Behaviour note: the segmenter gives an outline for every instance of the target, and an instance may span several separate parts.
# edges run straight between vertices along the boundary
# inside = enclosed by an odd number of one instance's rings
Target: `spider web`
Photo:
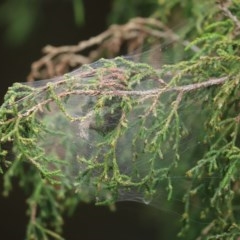
[[[124,91],[127,83],[122,82],[122,77],[127,77],[129,67],[137,61],[141,63],[146,61],[149,55],[154,62],[153,52],[159,57],[156,52],[162,50],[157,47],[152,50],[139,55],[125,57],[126,62],[118,59],[106,60],[100,60],[92,64],[84,66],[62,77],[34,82],[25,85],[32,91],[17,101],[20,114],[24,115],[33,106],[47,101],[47,107],[41,107],[36,116],[49,130],[39,134],[38,144],[44,149],[46,155],[53,161],[41,162],[51,170],[60,169],[63,174],[62,181],[76,191],[76,194],[82,195],[84,201],[103,201],[114,198],[106,183],[96,184],[104,175],[104,165],[111,148],[108,140],[124,122],[119,121],[123,116],[123,112],[119,107],[122,103],[122,96],[118,93],[114,96],[110,95],[100,104],[98,95],[93,93],[98,90],[96,86],[96,79],[100,81],[108,79],[98,86],[104,92],[119,90]],[[189,166],[193,166],[202,155],[206,147],[200,140],[204,134],[198,131],[203,128],[201,121],[207,113],[202,109],[201,99],[192,95],[184,103],[180,103],[177,111],[181,122],[179,129],[181,138],[175,147],[175,134],[168,134],[156,150],[154,168],[165,176],[154,185],[154,195],[138,187],[138,182],[147,177],[151,169],[151,160],[153,153],[151,149],[151,140],[156,137],[155,133],[162,127],[164,117],[170,114],[173,108],[173,103],[177,98],[177,94],[164,93],[161,97],[160,107],[155,113],[150,111],[154,99],[150,97],[142,97],[140,93],[155,90],[164,87],[163,83],[156,80],[154,76],[146,75],[140,82],[136,81],[131,85],[131,91],[139,92],[139,95],[129,95],[135,104],[126,114],[124,118],[127,128],[119,135],[115,144],[115,148],[112,153],[118,164],[119,172],[127,178],[130,176],[135,185],[119,185],[114,195],[117,201],[135,201],[151,205],[162,210],[181,214],[183,193],[193,184],[194,179],[189,180],[185,174]],[[61,106],[49,97],[49,88],[56,96],[64,95],[64,100]],[[178,170],[170,172],[165,171],[171,166],[175,164],[176,158],[179,158],[179,165],[183,165]],[[107,177],[111,179],[114,175],[113,163],[109,161]],[[171,201],[168,201],[170,186],[174,189]],[[199,209],[198,199],[192,203],[194,208]],[[174,128],[174,121],[169,121],[168,129]],[[146,134],[142,134],[142,129],[147,129]],[[81,90],[90,91],[85,95]],[[167,84],[170,79],[164,79]],[[196,221],[201,221],[197,216]],[[110,66],[113,62],[115,67]],[[94,164],[100,165],[95,168]],[[116,84],[113,88],[111,84]],[[142,121],[144,115],[146,119]]]

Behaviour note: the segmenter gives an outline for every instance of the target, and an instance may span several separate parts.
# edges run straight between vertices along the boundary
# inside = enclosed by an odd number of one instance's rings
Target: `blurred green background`
[[[133,16],[148,16],[153,12],[160,1],[152,0],[147,1],[141,0],[137,1],[131,0],[100,0],[6,0],[0,2],[0,73],[1,79],[0,98],[2,103],[4,94],[9,86],[16,82],[21,82],[26,81],[26,77],[30,71],[31,63],[42,56],[41,50],[45,45],[50,44],[56,46],[77,44],[80,41],[96,35],[102,32],[112,23],[124,23]],[[72,218],[66,217],[66,222],[64,228],[64,235],[68,240],[81,239],[89,240],[100,239],[151,240],[160,239],[164,239],[164,229],[168,228],[170,222],[178,221],[176,215],[151,208],[138,203],[128,202],[117,204],[117,208],[116,212],[111,212],[107,207],[95,207],[91,205],[80,205]],[[27,207],[24,194],[18,186],[17,178],[12,193],[8,198],[0,197],[0,215],[1,235],[2,239],[20,240],[24,238],[28,217],[25,212]],[[0,178],[0,190],[2,193],[2,178]],[[173,5],[175,1],[171,1]]]

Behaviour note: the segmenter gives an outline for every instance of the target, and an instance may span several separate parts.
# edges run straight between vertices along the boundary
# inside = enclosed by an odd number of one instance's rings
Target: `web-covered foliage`
[[[198,46],[198,50],[191,59],[156,69],[144,63],[137,63],[129,59],[120,57],[109,60],[102,59],[93,64],[85,65],[79,69],[62,77],[31,84],[16,84],[11,87],[5,97],[5,101],[0,110],[0,143],[1,171],[4,172],[6,195],[10,189],[12,176],[18,176],[26,191],[31,193],[29,200],[31,211],[28,236],[46,237],[50,235],[56,238],[62,238],[55,232],[60,232],[62,223],[61,212],[72,209],[79,201],[93,202],[112,206],[115,202],[125,200],[143,201],[162,209],[162,201],[174,202],[176,197],[182,200],[184,204],[182,215],[183,227],[179,235],[187,239],[195,239],[198,235],[200,239],[235,239],[240,235],[239,202],[239,159],[240,155],[239,142],[239,45],[239,25],[237,19],[240,9],[234,2],[229,8],[220,3],[219,8],[226,16],[207,26],[205,32],[187,47]],[[14,146],[11,151],[7,149],[6,144]],[[53,225],[46,226],[49,219]],[[50,211],[36,211],[46,208]]]

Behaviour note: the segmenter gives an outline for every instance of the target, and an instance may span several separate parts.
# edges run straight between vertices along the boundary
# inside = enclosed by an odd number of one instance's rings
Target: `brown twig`
[[[199,240],[203,239],[203,236],[205,238],[209,233],[212,228],[214,227],[215,223],[213,220],[212,222],[211,222],[204,228],[203,229],[201,232],[201,236],[200,236],[195,240]]]
[[[31,205],[30,208],[31,209],[30,216],[30,220],[32,224],[35,224],[36,220],[37,209],[37,205],[36,202],[33,202],[29,205]]]
[[[32,64],[30,73],[28,77],[28,81],[32,81],[36,79],[45,79],[61,75],[69,71],[73,68],[92,62],[101,57],[114,57],[121,54],[122,47],[127,45],[127,54],[128,54],[139,49],[141,50],[146,39],[152,38],[154,40],[155,44],[161,39],[171,42],[179,41],[180,37],[160,21],[153,18],[142,18],[138,17],[131,20],[127,23],[123,25],[112,25],[105,31],[98,35],[87,40],[81,41],[77,45],[56,47],[48,45],[43,50],[44,56]],[[81,51],[85,51],[91,48],[85,56]],[[183,41],[182,44],[187,45],[188,41]],[[194,52],[198,50],[196,47],[193,47]]]
[[[235,35],[238,35],[240,31],[240,22],[236,16],[232,14],[233,13],[229,10],[228,6],[232,5],[231,0],[219,0],[218,2],[218,6],[220,10],[222,10],[225,15],[233,21],[236,26]]]
[[[181,97],[183,93],[188,92],[194,91],[202,88],[206,88],[212,86],[220,85],[225,83],[229,78],[227,77],[221,77],[223,78],[218,78],[210,79],[200,83],[195,83],[182,86],[171,87],[171,86],[149,90],[143,90],[145,91],[137,90],[131,90],[133,91],[125,90],[107,90],[103,89],[93,90],[78,90],[65,91],[57,94],[57,97],[61,99],[62,98],[73,95],[80,95],[97,96],[101,95],[106,96],[141,96],[145,97],[146,96],[150,96],[154,97],[159,96],[160,93],[173,92],[178,92]],[[21,118],[28,116],[32,113],[37,111],[43,107],[45,105],[55,100],[51,98],[50,98],[43,101],[32,107],[25,112],[17,116]],[[77,118],[73,118],[71,119],[72,121],[79,120],[78,116]],[[45,86],[44,88],[46,91],[49,86]],[[9,119],[8,122],[12,121],[14,119]]]

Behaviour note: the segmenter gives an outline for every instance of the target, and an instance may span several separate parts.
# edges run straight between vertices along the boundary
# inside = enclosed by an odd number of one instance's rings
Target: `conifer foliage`
[[[240,4],[236,1],[219,1],[207,19],[201,33],[195,34],[195,38],[186,44],[186,38],[180,41],[185,44],[184,59],[163,65],[158,69],[134,57],[118,57],[111,59],[101,59],[91,64],[86,64],[76,70],[58,78],[25,84],[16,83],[8,90],[0,110],[0,169],[4,179],[4,194],[8,195],[11,189],[13,177],[18,177],[21,186],[28,193],[29,219],[27,239],[61,239],[62,215],[71,210],[81,201],[111,206],[118,201],[131,200],[149,204],[160,209],[166,204],[171,211],[177,211],[181,214],[182,226],[178,235],[184,239],[236,239],[240,236],[239,191],[240,179],[239,172],[240,158],[239,117],[240,45]],[[179,205],[175,199],[180,199],[184,207],[179,211]],[[152,36],[143,40],[152,40]]]

